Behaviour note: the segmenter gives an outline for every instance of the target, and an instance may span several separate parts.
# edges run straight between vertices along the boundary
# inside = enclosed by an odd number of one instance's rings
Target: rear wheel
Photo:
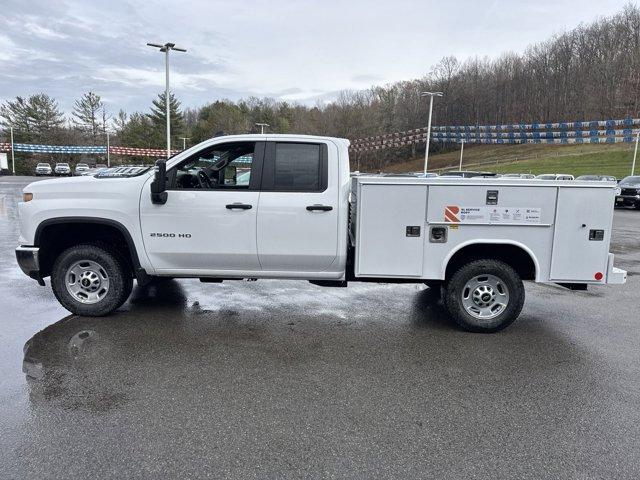
[[[513,323],[519,315],[523,306],[525,295],[524,286],[520,277],[512,267],[503,262],[490,259],[482,259],[473,261],[460,267],[446,283],[444,289],[444,304],[455,322],[461,327],[469,331],[490,333],[501,330]]]
[[[92,245],[80,245],[71,247],[60,254],[54,263],[51,275],[51,281],[53,292],[60,303],[67,309],[73,313],[86,316],[102,316],[111,313],[123,304],[131,293],[133,280],[130,268],[120,254],[104,246]]]

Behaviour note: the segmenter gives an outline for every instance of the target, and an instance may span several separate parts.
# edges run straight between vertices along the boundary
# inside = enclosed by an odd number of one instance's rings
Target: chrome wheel
[[[493,319],[505,310],[509,301],[509,291],[504,281],[498,277],[493,275],[479,275],[474,277],[467,282],[462,290],[462,303],[465,311],[477,319],[486,320]]]
[[[101,265],[94,261],[88,260],[83,260],[73,264],[67,271],[65,277],[65,282],[67,290],[74,299],[84,304],[93,304],[98,302],[106,296],[109,290],[109,278],[106,271]]]

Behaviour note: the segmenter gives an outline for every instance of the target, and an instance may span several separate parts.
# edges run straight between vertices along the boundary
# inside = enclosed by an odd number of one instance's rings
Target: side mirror
[[[165,204],[167,200],[168,196],[166,189],[166,160],[158,160],[155,165],[155,176],[154,180],[151,184],[151,199],[152,203],[157,204]]]

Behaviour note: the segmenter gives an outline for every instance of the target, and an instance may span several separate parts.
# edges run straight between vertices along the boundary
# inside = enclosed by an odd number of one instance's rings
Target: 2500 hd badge
[[[177,233],[179,234],[173,233],[150,233],[151,238],[152,237],[163,238],[191,238],[191,234],[189,233]]]

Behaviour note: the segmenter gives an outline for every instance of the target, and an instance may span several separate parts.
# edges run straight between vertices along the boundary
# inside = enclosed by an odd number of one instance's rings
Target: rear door
[[[286,141],[273,141],[266,144],[262,183],[258,208],[257,231],[258,258],[263,271],[321,272],[327,270],[337,257],[338,235],[338,148],[331,143],[320,142]]]

